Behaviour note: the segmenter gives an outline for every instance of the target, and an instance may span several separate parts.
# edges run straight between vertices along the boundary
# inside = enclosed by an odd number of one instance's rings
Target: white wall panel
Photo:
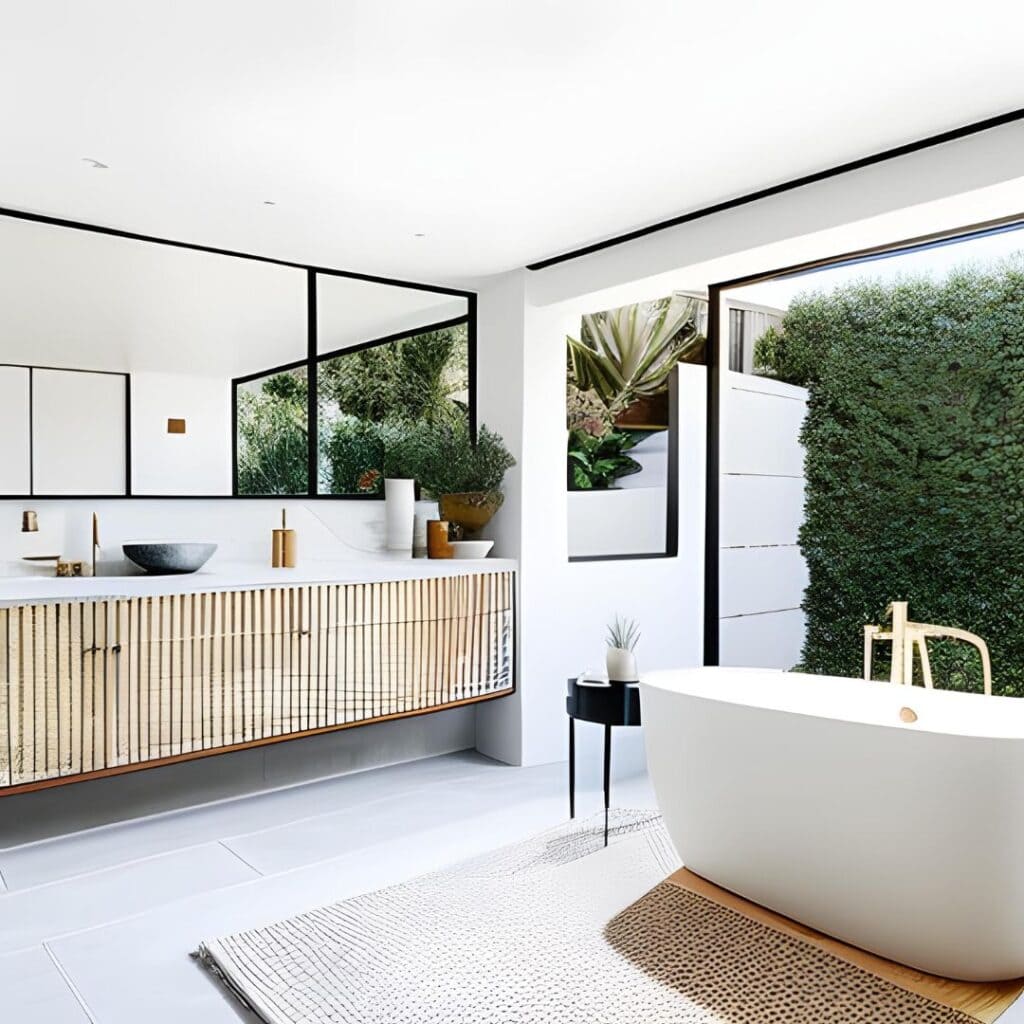
[[[727,389],[722,411],[722,473],[730,474],[784,475],[798,477],[803,476],[803,451],[798,439],[807,404],[799,399],[734,386]],[[747,376],[745,380],[758,380]]]
[[[720,625],[721,665],[790,669],[798,662],[805,632],[805,615],[799,610],[736,617],[722,619]]]
[[[742,546],[797,544],[799,528],[803,520],[804,482],[802,478],[734,475],[722,477],[720,483],[720,543],[723,548]]]
[[[30,431],[29,370],[22,367],[0,366],[0,494],[16,495],[30,493]]]
[[[721,549],[720,555],[720,613],[722,617],[743,614],[777,611],[794,608],[800,605],[807,580],[806,566],[799,548],[794,546]]]

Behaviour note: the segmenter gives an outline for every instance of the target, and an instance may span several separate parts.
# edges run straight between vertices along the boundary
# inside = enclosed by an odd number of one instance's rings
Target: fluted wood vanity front
[[[377,579],[370,582],[324,582],[16,602],[0,609],[0,794],[34,789],[394,718],[416,715],[509,694],[514,690],[514,571],[481,569],[412,578]]]

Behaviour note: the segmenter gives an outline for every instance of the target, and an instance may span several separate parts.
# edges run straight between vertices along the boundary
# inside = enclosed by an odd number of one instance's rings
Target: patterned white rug
[[[610,847],[602,849],[602,816],[562,826],[527,841],[415,880],[302,914],[277,924],[202,943],[196,955],[266,1024],[696,1024],[967,1024],[970,1018],[897,987],[832,956],[663,880],[680,865],[658,816],[651,812],[613,811]]]

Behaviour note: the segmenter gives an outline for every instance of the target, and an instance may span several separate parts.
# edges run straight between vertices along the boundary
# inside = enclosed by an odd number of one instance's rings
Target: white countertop
[[[269,586],[298,586],[321,583],[364,583],[406,579],[421,579],[516,570],[517,560],[500,558],[468,559],[431,559],[381,554],[350,561],[331,560],[311,561],[293,569],[277,569],[252,563],[218,563],[191,574],[155,576],[144,575],[59,578],[41,575],[0,577],[0,607],[47,601],[120,598],[174,594],[257,589]]]

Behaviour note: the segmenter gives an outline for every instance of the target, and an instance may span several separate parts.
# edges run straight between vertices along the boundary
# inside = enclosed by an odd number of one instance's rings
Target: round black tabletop
[[[638,684],[589,680],[574,678],[568,678],[566,706],[567,714],[573,719],[613,726],[637,726],[641,724],[640,694]]]

